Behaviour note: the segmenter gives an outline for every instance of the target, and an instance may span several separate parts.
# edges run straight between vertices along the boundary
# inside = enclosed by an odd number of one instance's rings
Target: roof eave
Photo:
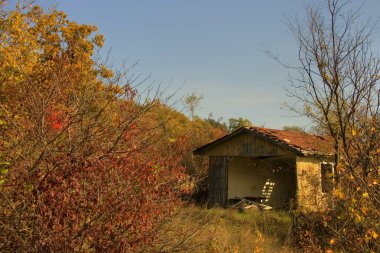
[[[334,157],[334,154],[332,153],[328,154],[320,152],[307,150],[302,150],[301,152],[303,156],[311,156],[322,157],[326,157],[330,158]]]

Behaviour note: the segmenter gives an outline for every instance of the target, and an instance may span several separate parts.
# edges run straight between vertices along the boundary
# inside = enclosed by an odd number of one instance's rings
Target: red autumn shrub
[[[98,251],[127,252],[140,250],[156,240],[161,227],[170,217],[179,200],[181,185],[185,178],[180,161],[184,148],[184,140],[180,138],[163,146],[157,146],[158,132],[153,128],[146,127],[145,123],[149,118],[147,113],[156,106],[156,102],[139,101],[138,93],[123,74],[113,72],[94,60],[94,48],[102,43],[92,40],[91,34],[97,29],[92,26],[78,24],[67,19],[65,14],[56,10],[45,12],[38,6],[32,5],[24,8],[18,7],[14,10],[1,9],[0,46],[0,80],[1,108],[0,115],[7,125],[1,129],[2,137],[0,145],[10,166],[1,170],[0,201],[0,249],[8,252],[46,252]]]

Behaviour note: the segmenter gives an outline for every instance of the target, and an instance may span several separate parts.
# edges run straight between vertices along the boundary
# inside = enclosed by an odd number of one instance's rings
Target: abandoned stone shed
[[[242,127],[227,135],[195,150],[194,155],[209,156],[208,193],[208,206],[216,205],[226,207],[239,198],[248,198],[276,208],[288,208],[293,203],[299,208],[309,210],[316,210],[326,207],[328,199],[328,193],[332,190],[333,158],[333,149],[332,142],[326,137],[297,132],[256,127]]]

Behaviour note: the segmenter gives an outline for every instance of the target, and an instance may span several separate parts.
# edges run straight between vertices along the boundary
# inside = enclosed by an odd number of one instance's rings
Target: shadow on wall
[[[278,208],[287,208],[291,200],[295,198],[296,190],[296,173],[293,159],[275,160],[256,159],[244,157],[235,157],[229,162],[228,171],[228,195],[229,199],[240,197],[250,198],[255,199],[259,202]]]

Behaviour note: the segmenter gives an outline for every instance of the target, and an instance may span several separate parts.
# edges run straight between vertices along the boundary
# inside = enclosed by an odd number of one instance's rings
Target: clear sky
[[[134,0],[78,0],[52,1],[40,0],[39,3],[45,6],[56,4],[58,8],[66,12],[71,20],[96,25],[106,38],[105,50],[111,49],[111,59],[117,67],[124,59],[130,64],[140,60],[135,73],[152,74],[152,78],[166,86],[170,85],[170,90],[174,91],[184,85],[176,95],[181,96],[194,92],[204,95],[198,115],[206,118],[210,112],[217,118],[244,117],[256,124],[274,128],[280,128],[285,125],[297,125],[303,127],[308,125],[308,119],[291,116],[291,112],[281,107],[284,102],[291,102],[283,88],[289,86],[288,71],[280,66],[262,51],[266,47],[276,51],[281,58],[289,63],[296,63],[297,46],[286,25],[287,18],[296,14],[303,15],[305,6],[316,1],[308,0],[234,0]],[[375,20],[379,18],[380,0],[354,0],[354,3],[366,2],[362,14]],[[380,34],[375,34],[375,44],[380,42]]]

